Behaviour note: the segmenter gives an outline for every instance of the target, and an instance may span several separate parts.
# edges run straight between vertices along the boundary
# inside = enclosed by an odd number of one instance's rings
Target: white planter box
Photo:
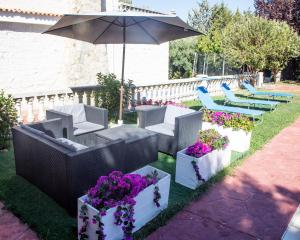
[[[168,204],[170,184],[170,174],[167,173],[150,166],[146,166],[132,173],[139,174],[144,176],[152,173],[155,169],[158,173],[158,176],[160,179],[156,185],[158,186],[161,197],[159,201],[160,207],[158,208],[153,201],[154,197],[154,185],[149,186],[141,192],[135,198],[136,204],[134,207],[134,211],[135,227],[133,233],[137,231],[154,218],[162,211],[167,208]],[[102,222],[104,225],[104,232],[107,240],[119,240],[123,238],[123,232],[122,227],[114,224],[115,220],[114,214],[116,210],[116,207],[110,209],[106,211],[106,216],[102,217]],[[87,229],[87,233],[89,237],[89,240],[97,240],[96,232],[98,228],[98,224],[92,224],[91,221],[94,215],[96,215],[100,212],[94,208],[90,205],[86,205],[88,206],[88,211],[89,223]],[[87,196],[85,195],[78,199],[78,215],[79,217],[80,210]],[[82,220],[78,218],[78,231],[80,230],[83,224]]]
[[[192,189],[195,189],[200,186],[203,182],[199,182],[197,178],[196,173],[191,162],[195,159],[199,168],[199,172],[203,179],[207,180],[217,173],[230,164],[231,155],[231,151],[228,147],[224,150],[215,150],[212,152],[199,158],[195,158],[186,154],[185,155],[186,149],[181,150],[177,153],[176,166],[176,174],[175,181],[180,184]]]
[[[217,130],[222,136],[227,136],[229,140],[229,145],[228,147],[232,150],[238,152],[244,152],[250,149],[251,138],[252,132],[247,132],[243,130],[234,130],[231,128],[224,128],[223,126],[219,126],[216,124],[212,124],[208,122],[203,122],[202,125],[202,130],[213,129]]]

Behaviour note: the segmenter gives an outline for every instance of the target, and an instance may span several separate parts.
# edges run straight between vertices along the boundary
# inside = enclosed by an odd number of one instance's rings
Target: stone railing
[[[234,76],[200,78],[194,78],[174,80],[170,80],[158,83],[151,83],[142,85],[138,85],[131,88],[131,101],[124,108],[128,110],[134,110],[134,106],[138,105],[147,100],[158,101],[160,100],[165,101],[170,101],[179,102],[188,100],[192,100],[197,98],[196,88],[199,86],[205,86],[212,95],[216,95],[221,94],[220,84],[224,82],[228,83],[233,90],[239,89],[239,75]],[[66,90],[58,91],[54,93],[40,93],[21,96],[13,96],[15,101],[18,115],[18,121],[21,122],[28,123],[36,121],[40,121],[45,119],[45,113],[47,109],[51,109],[55,106],[68,105],[76,103],[83,103],[88,105],[97,106],[98,104],[95,93],[100,87],[96,85],[91,86],[82,86],[72,87]]]
[[[43,120],[45,119],[46,111],[47,109],[51,109],[55,106],[71,105],[77,103],[82,103],[94,106],[96,105],[95,99],[95,92],[100,86],[83,86],[81,87],[76,87],[68,89],[55,92],[31,94],[15,96],[13,95],[17,112],[18,118],[18,122],[29,123]]]
[[[233,90],[239,89],[239,78],[238,74],[233,76],[215,77],[189,78],[189,79],[170,80],[155,84],[150,83],[146,85],[139,86],[135,86],[132,90],[132,97],[133,95],[131,106],[142,103],[150,99],[155,102],[160,100],[165,101],[171,101],[178,102],[196,99],[197,98],[197,94],[196,90],[198,86],[203,86],[207,88],[211,95],[217,95],[222,94],[220,87],[221,83],[228,83]]]

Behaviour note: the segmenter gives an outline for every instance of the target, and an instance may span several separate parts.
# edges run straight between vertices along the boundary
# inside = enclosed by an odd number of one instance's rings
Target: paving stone
[[[6,210],[3,210],[1,215],[0,213],[0,240],[37,240],[39,239],[36,234],[29,229],[27,225],[23,223],[15,216],[10,212]],[[0,207],[4,208],[3,204],[2,203]]]
[[[9,239],[13,240],[16,239],[25,232],[28,228],[25,224],[21,223],[19,219],[9,212],[7,212],[1,216],[0,219],[0,240],[5,240]]]
[[[39,239],[35,232],[33,232],[33,231],[29,229],[21,235],[17,240],[37,240]]]
[[[174,240],[178,239],[183,240],[189,240],[193,239],[202,240],[214,239],[227,240],[254,240],[254,237],[244,233],[236,231],[223,225],[213,221],[209,219],[203,218],[188,212],[183,211],[177,215],[176,219],[171,220],[168,225],[168,229],[163,227],[149,236],[147,239],[152,240]]]
[[[232,176],[228,176],[221,182],[217,184],[212,188],[200,199],[191,203],[181,212],[168,222],[167,226],[161,227],[147,239],[154,240],[183,239],[262,239],[267,240],[280,239],[287,227],[289,222],[298,206],[300,201],[300,148],[296,143],[300,142],[300,117],[296,122],[289,127],[285,129],[280,133],[260,150],[246,160],[241,166],[237,167]],[[291,238],[285,240],[300,239],[299,235],[298,238]],[[294,237],[295,232],[290,233]]]

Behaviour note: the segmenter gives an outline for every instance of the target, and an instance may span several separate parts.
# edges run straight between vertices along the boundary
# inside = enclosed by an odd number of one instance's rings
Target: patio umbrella
[[[56,35],[79,40],[95,44],[123,44],[123,51],[122,70],[120,96],[120,105],[119,120],[122,120],[123,106],[122,107],[124,90],[124,69],[126,44],[160,44],[169,41],[182,38],[199,35],[200,33],[185,23],[178,17],[174,15],[143,14],[132,12],[102,12],[94,14],[66,14],[54,25],[44,32],[44,33]]]

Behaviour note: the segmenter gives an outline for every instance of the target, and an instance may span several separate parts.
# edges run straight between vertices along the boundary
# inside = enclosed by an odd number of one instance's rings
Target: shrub
[[[207,129],[209,130],[204,130],[199,132],[199,138],[200,142],[204,143],[210,146],[215,150],[218,150],[226,148],[229,142],[228,138],[226,137],[221,136],[216,130],[212,129]]]
[[[109,120],[112,121],[117,121],[118,117],[120,100],[120,92],[121,82],[117,79],[116,75],[111,73],[107,74],[98,73],[97,76],[99,86],[100,84],[100,89],[97,91],[96,96],[96,105],[100,107],[105,108],[108,110],[109,114]],[[130,90],[131,82],[125,84],[124,89],[124,98],[123,105],[129,101],[130,99]]]
[[[9,147],[9,140],[11,127],[13,127],[17,122],[17,115],[14,102],[11,96],[5,96],[4,91],[0,91],[0,150],[4,149],[8,147]]]

